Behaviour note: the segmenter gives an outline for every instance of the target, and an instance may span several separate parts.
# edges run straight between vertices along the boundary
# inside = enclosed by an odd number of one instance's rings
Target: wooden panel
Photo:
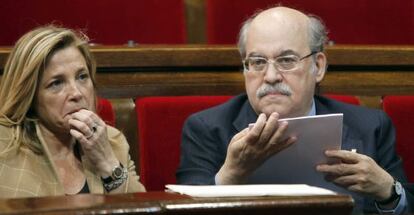
[[[98,75],[97,75],[99,94],[107,98],[134,98],[139,96],[162,95],[233,95],[244,92],[244,81],[241,69],[240,57],[235,46],[224,45],[220,46],[198,45],[141,45],[136,47],[110,46],[91,47],[92,51],[95,55],[98,63]],[[320,92],[325,93],[348,94],[360,96],[378,96],[396,94],[414,94],[414,46],[355,46],[335,45],[327,47],[326,51],[329,63],[328,72],[321,86]],[[10,48],[0,48],[0,68],[2,68]],[[370,101],[370,106],[378,107]]]
[[[205,18],[206,20],[205,5],[205,0],[186,0],[184,1],[186,12],[186,19],[187,39],[187,43],[192,44],[202,44],[206,43],[206,23]]]
[[[130,97],[134,98],[140,96],[163,95],[217,95],[222,94],[233,95],[244,91],[243,82],[243,76],[241,72],[205,72],[196,71],[194,72],[138,72],[133,74],[129,73],[100,74],[98,77],[99,89],[100,94],[104,97]]]
[[[145,68],[152,67],[160,67],[164,68],[173,67],[191,67],[204,66],[220,67],[224,66],[241,67],[240,57],[235,46],[225,45],[148,45],[140,45],[136,47],[116,46],[95,46],[91,48],[96,57],[98,63],[98,67],[115,69],[121,67],[131,68],[132,67],[141,67]],[[414,66],[414,46],[365,46],[336,45],[325,48],[330,66],[370,66],[377,65],[384,66],[388,65],[399,66]],[[0,68],[3,68],[7,56],[10,51],[10,47],[0,47]]]
[[[357,95],[378,95],[401,94],[414,94],[414,69],[412,72],[406,71],[333,71],[329,71],[326,75],[321,85],[322,89],[322,92],[327,92]]]
[[[361,45],[357,46],[345,45],[336,45],[327,47],[326,52],[329,64],[332,65],[347,65],[351,66],[360,65],[365,65],[369,66],[374,65],[407,65],[414,66],[414,46],[365,46]]]
[[[137,156],[139,151],[139,147],[137,135],[137,119],[134,100],[130,98],[126,98],[124,99],[110,99],[114,109],[116,118],[115,127],[121,131],[125,136],[129,144],[130,148],[129,154],[131,155],[131,159],[135,162],[135,169],[139,174],[139,168],[140,166],[139,159]]]

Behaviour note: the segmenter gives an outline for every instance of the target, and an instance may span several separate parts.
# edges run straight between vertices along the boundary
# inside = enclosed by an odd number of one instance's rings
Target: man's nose
[[[269,83],[274,83],[279,82],[281,81],[283,77],[281,73],[282,72],[278,70],[274,62],[268,62],[267,68],[266,68],[264,76],[265,81]]]

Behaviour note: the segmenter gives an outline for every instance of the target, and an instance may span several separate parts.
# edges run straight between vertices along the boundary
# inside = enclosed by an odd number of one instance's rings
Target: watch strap
[[[115,167],[112,171],[112,175],[105,178],[101,178],[104,187],[107,192],[109,192],[117,188],[123,184],[126,180],[128,176],[128,172],[126,168],[125,169],[121,163],[120,164],[120,165]]]
[[[394,180],[392,187],[392,193],[390,197],[384,200],[380,201],[375,201],[379,204],[382,205],[386,205],[391,203],[400,198],[401,195],[400,192],[396,192],[398,191],[396,190],[400,188],[396,186],[402,186],[399,184],[401,183],[396,180]]]

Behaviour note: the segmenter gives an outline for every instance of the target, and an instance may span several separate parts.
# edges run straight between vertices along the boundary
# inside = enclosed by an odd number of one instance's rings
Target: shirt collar
[[[316,115],[316,107],[314,99],[312,99],[312,102],[311,109],[308,114],[308,116],[312,116]]]

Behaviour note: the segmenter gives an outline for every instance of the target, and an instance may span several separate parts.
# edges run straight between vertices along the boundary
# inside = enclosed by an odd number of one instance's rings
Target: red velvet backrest
[[[413,140],[414,122],[414,96],[385,96],[383,99],[383,110],[388,114],[392,121],[396,129],[396,144],[397,153],[402,157],[404,166],[405,172],[410,182],[414,182],[414,144]]]
[[[327,94],[323,95],[325,96],[332,99],[346,103],[352,104],[355,105],[360,105],[360,101],[359,100],[356,96],[348,95],[331,94]]]
[[[102,119],[107,124],[113,126],[115,125],[115,114],[111,103],[109,100],[102,98],[98,98],[97,107],[97,113]]]
[[[292,7],[321,17],[327,26],[330,39],[339,44],[414,44],[414,1],[410,0],[388,1],[366,0],[349,0],[343,1],[321,0],[217,0],[206,0],[206,22],[207,40],[209,44],[235,44],[239,30],[243,21],[260,9],[265,9],[276,4],[281,3],[282,5]]]
[[[178,96],[176,97],[150,97],[140,98],[136,100],[136,106],[138,125],[139,142],[140,174],[141,181],[148,191],[164,190],[165,184],[176,183],[175,174],[180,158],[180,148],[182,129],[185,119],[191,114],[227,101],[232,96]]]
[[[88,35],[93,43],[104,44],[108,45],[115,44],[126,44],[128,40],[133,40],[138,43],[145,44],[151,44],[158,43],[165,44],[186,43],[185,9],[183,0],[111,0],[1,0],[0,5],[0,23],[1,29],[0,46],[10,46],[14,44],[18,38],[31,29],[37,26],[53,23],[59,24],[69,28],[82,29]]]
[[[140,173],[141,181],[149,191],[159,190],[163,190],[165,184],[176,183],[175,174],[176,168],[178,167],[180,156],[180,146],[182,129],[185,119],[191,114],[227,101],[232,96],[178,96],[176,97],[147,97],[136,99],[136,106],[138,125],[139,143]],[[341,95],[335,95],[329,94],[328,97],[341,101],[353,104],[359,104],[359,100],[355,96]]]

